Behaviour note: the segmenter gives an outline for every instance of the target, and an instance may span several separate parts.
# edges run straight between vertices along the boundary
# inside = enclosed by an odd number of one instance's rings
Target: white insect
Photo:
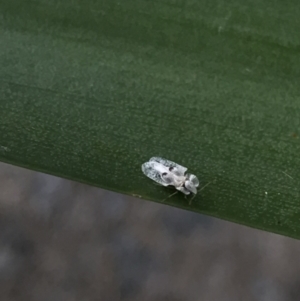
[[[175,187],[179,191],[180,191],[186,195],[188,195],[191,193],[195,195],[197,194],[197,188],[199,185],[199,181],[197,177],[192,174],[186,173],[187,168],[176,163],[159,157],[152,157],[149,161],[142,164],[142,170],[145,175],[156,182],[164,186],[168,186],[170,185]]]

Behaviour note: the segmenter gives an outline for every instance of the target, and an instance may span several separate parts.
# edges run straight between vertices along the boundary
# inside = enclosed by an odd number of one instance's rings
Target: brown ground
[[[0,301],[60,301],[121,300],[144,301],[160,300],[243,301],[300,301],[300,241],[252,229],[224,221],[129,197],[77,183],[0,163]]]

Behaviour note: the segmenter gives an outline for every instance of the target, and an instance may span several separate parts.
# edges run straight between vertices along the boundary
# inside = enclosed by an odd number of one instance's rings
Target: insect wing
[[[167,167],[157,162],[153,161],[150,161],[143,164],[142,165],[142,170],[145,175],[156,182],[164,186],[167,186],[171,184],[173,180]],[[162,174],[165,173],[166,173],[166,178],[165,176],[163,180],[162,178]],[[169,178],[168,176],[169,174]]]
[[[184,175],[187,170],[187,168],[176,163],[172,161],[165,159],[164,159],[160,157],[153,157],[148,161],[151,162],[157,162],[163,165],[169,169],[167,170],[173,173],[178,176],[184,176]]]

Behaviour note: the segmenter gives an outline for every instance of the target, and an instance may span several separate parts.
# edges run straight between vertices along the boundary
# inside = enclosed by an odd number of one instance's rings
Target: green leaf
[[[180,194],[168,199],[165,203],[300,239],[299,159],[300,147],[300,62],[299,29],[300,1],[266,1],[166,0],[160,1],[72,0],[1,0],[0,8],[0,160],[13,164],[159,202],[174,191],[157,185],[141,173],[141,164],[153,156],[160,156],[184,165],[201,180],[203,185],[212,181],[193,201],[192,205]]]

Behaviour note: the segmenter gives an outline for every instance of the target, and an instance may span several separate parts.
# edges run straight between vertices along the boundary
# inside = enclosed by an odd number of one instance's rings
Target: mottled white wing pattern
[[[187,168],[169,160],[158,157],[153,157],[148,161],[151,162],[158,162],[165,166],[166,167],[168,167],[170,172],[173,172],[175,175],[180,176],[184,176],[184,175],[187,170]]]
[[[156,182],[164,186],[167,186],[172,185],[173,179],[167,167],[160,163],[155,161],[150,161],[143,164],[142,165],[142,170],[145,175]],[[162,178],[162,174],[166,174],[167,177]]]

